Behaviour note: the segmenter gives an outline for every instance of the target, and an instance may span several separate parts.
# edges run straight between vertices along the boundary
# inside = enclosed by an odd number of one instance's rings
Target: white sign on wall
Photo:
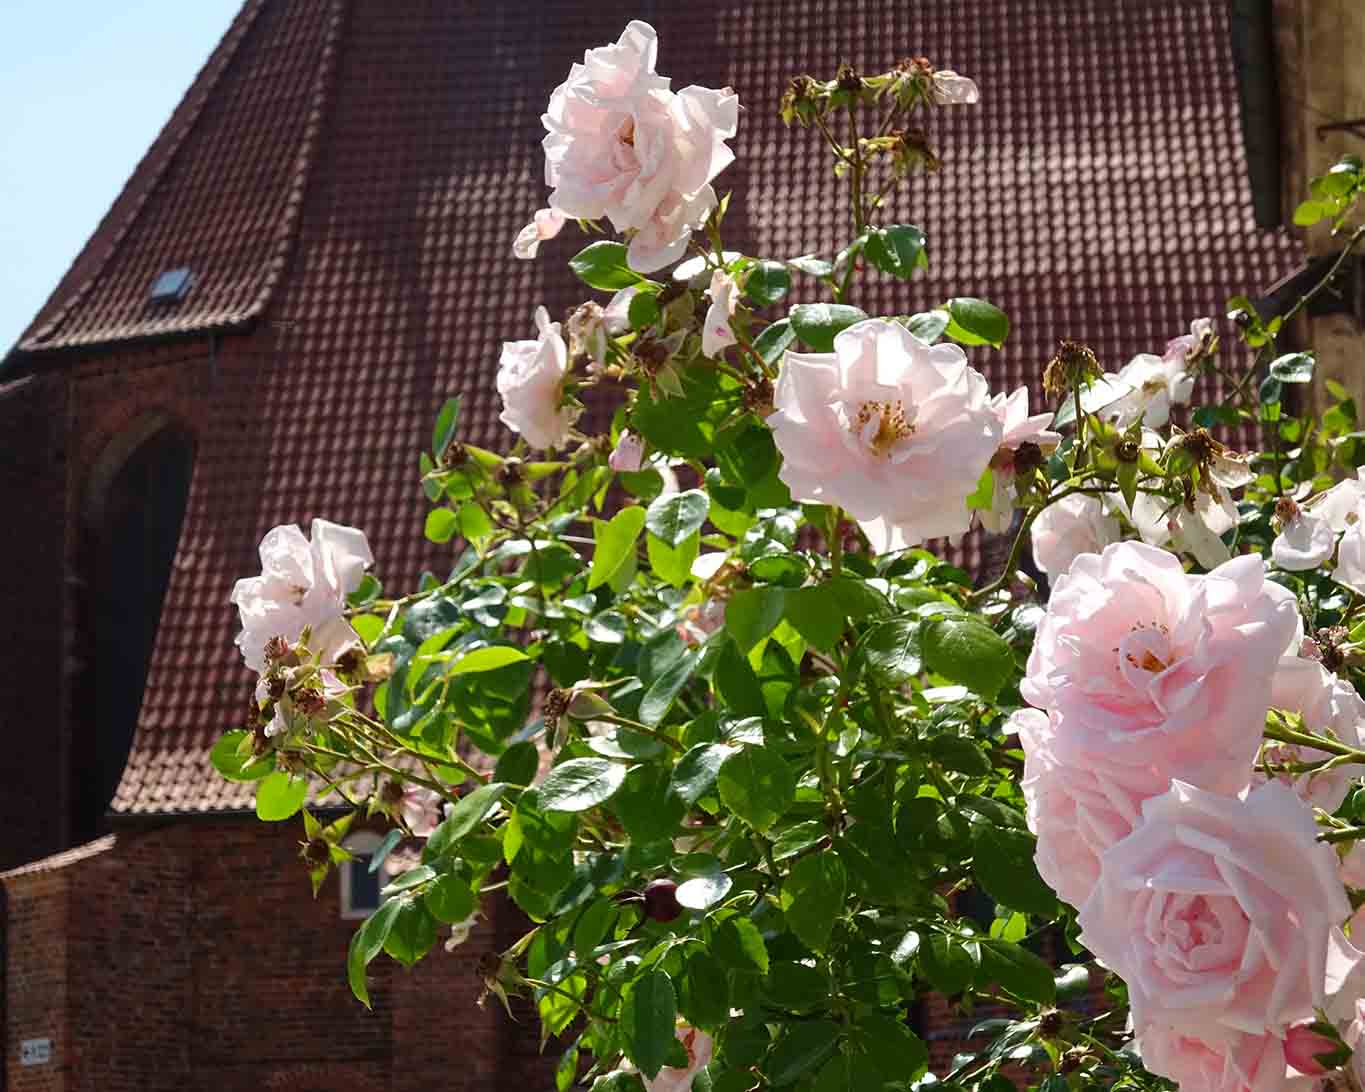
[[[48,1038],[22,1039],[20,1059],[22,1066],[30,1066],[46,1064],[51,1060],[52,1048],[52,1041]]]

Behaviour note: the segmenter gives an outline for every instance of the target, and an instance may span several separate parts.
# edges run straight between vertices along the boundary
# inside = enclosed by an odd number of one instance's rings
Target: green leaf
[[[702,528],[710,508],[710,499],[705,491],[694,489],[683,492],[661,496],[650,504],[644,518],[644,525],[652,535],[656,536],[670,547],[676,547]]]
[[[1262,406],[1281,403],[1283,395],[1281,381],[1269,374],[1258,386],[1258,400]]]
[[[775,628],[783,617],[785,596],[784,589],[772,585],[747,589],[734,594],[726,604],[725,615],[725,626],[741,652],[746,654]]]
[[[424,892],[423,897],[427,909],[438,922],[453,924],[465,921],[474,911],[476,904],[475,896],[468,882],[456,874],[448,873],[442,875]]]
[[[349,946],[347,964],[348,978],[353,994],[368,1008],[372,1007],[368,993],[366,968],[382,949],[402,906],[402,900],[390,900],[379,907],[353,935]]]
[[[813,255],[803,255],[788,260],[786,264],[791,268],[813,277],[820,278],[828,277],[833,273],[834,267],[832,263],[824,259],[819,258]]]
[[[611,923],[616,915],[617,907],[610,897],[600,897],[588,905],[580,915],[573,931],[573,951],[580,961],[591,960],[593,951],[603,940]]]
[[[834,923],[843,911],[847,882],[844,866],[837,855],[831,852],[813,854],[797,861],[783,886],[782,903],[787,923],[798,939],[815,952],[823,954],[827,948]]]
[[[867,258],[876,268],[903,280],[908,280],[917,270],[927,267],[928,261],[925,249],[925,236],[919,228],[909,225],[896,225],[870,232],[863,251]]]
[[[844,631],[846,619],[835,584],[828,582],[787,591],[784,601],[784,616],[808,643],[825,652],[831,651]]]
[[[1053,968],[1039,957],[1017,944],[995,939],[982,939],[980,943],[981,959],[980,980],[994,982],[1025,1000],[1048,1004],[1055,1000],[1056,988]]]
[[[789,314],[792,326],[797,336],[811,349],[818,352],[833,352],[834,339],[839,332],[868,317],[860,308],[839,304],[816,303],[793,306]]]
[[[701,743],[690,748],[674,766],[671,777],[671,791],[690,806],[712,789],[721,766],[735,749],[725,744]]]
[[[529,786],[534,780],[539,768],[540,755],[534,743],[524,740],[508,747],[498,759],[493,774],[495,781],[514,786]]]
[[[1015,666],[1013,651],[1008,643],[983,622],[971,617],[932,618],[924,622],[921,631],[921,645],[924,662],[928,668],[990,699],[1009,681]]]
[[[767,706],[757,676],[744,654],[739,651],[733,640],[727,638],[722,643],[721,651],[714,670],[713,681],[720,696],[733,712],[742,716],[766,716]]]
[[[461,798],[451,811],[450,815],[439,824],[428,839],[424,851],[424,859],[433,859],[443,856],[457,843],[475,828],[499,801],[509,786],[499,781],[479,787]]]
[[[895,687],[920,674],[923,669],[923,660],[921,652],[921,636],[922,620],[918,618],[897,618],[874,626],[867,630],[857,647],[869,669],[882,686]]]
[[[628,306],[627,317],[631,330],[640,330],[651,326],[658,321],[661,314],[656,293],[652,292],[640,291],[633,295]]]
[[[242,747],[251,734],[244,729],[228,731],[217,740],[210,754],[211,763],[220,775],[229,781],[246,782],[258,780],[270,774],[274,769],[273,756],[262,760],[257,758],[250,746]]]
[[[765,831],[784,814],[794,801],[796,784],[788,765],[779,755],[762,747],[746,747],[729,757],[718,771],[717,782],[722,802],[745,822],[759,832]]]
[[[752,922],[745,918],[731,918],[723,924],[716,934],[711,950],[718,959],[734,970],[767,975],[769,968],[769,956],[760,931]]]
[[[928,1061],[928,1051],[925,1045],[902,1019],[880,1012],[864,1012],[858,1017],[857,1039],[885,1081],[899,1083],[914,1080],[925,1068]]]
[[[904,320],[911,333],[928,344],[933,344],[942,336],[949,326],[950,318],[948,311],[941,309],[911,315],[908,320]]]
[[[607,801],[619,790],[625,779],[627,767],[621,764],[597,758],[581,758],[568,761],[552,769],[539,790],[539,806],[543,811],[579,812]]]
[[[685,975],[680,993],[679,1006],[685,1018],[694,1025],[713,1026],[727,1022],[730,1011],[730,991],[725,969],[717,959],[707,951],[699,950],[690,955],[685,965]]]
[[[428,512],[425,523],[424,534],[427,539],[435,543],[444,543],[450,541],[457,533],[459,522],[457,513],[448,507],[437,507]]]
[[[976,963],[960,941],[955,938],[936,934],[919,947],[918,964],[921,971],[935,989],[948,996],[962,992],[973,980],[976,970]]]
[[[447,670],[446,675],[455,676],[492,671],[514,664],[528,661],[529,657],[519,649],[509,646],[487,646],[470,652],[454,662]]]
[[[1312,353],[1297,352],[1280,356],[1269,365],[1269,375],[1282,383],[1300,384],[1310,382],[1314,373],[1315,359]]]
[[[753,266],[747,276],[744,287],[745,293],[754,304],[759,307],[769,306],[781,300],[791,288],[791,275],[782,263],[769,260],[761,260]]]
[[[439,459],[453,440],[457,430],[461,400],[459,395],[446,400],[438,413],[433,431],[432,444],[432,453]]]
[[[671,708],[678,695],[694,674],[701,658],[700,651],[690,650],[676,660],[651,683],[640,703],[639,718],[641,722],[651,727],[660,723]]]
[[[812,820],[793,825],[780,832],[773,843],[773,853],[775,860],[780,861],[796,855],[828,836],[828,828],[820,821]]]
[[[817,968],[790,962],[774,962],[770,969],[765,986],[765,992],[768,998],[781,1007],[796,1012],[804,1012],[826,1007],[829,1002],[830,985],[826,974]]]
[[[645,510],[637,505],[622,510],[608,522],[596,521],[593,525],[595,549],[588,581],[588,591],[609,582],[633,555],[636,541],[645,524],[646,516]]]
[[[679,904],[686,908],[697,911],[704,911],[722,901],[733,886],[732,878],[723,873],[715,873],[692,878],[679,885],[676,890],[676,897]]]
[[[771,365],[776,363],[796,340],[796,334],[789,320],[784,318],[773,323],[764,329],[754,341],[754,347],[764,362]]]
[[[619,242],[599,241],[589,245],[573,257],[569,263],[570,269],[582,281],[590,287],[605,291],[616,291],[644,280],[641,276],[630,269],[627,263],[627,247]]]
[[[654,573],[672,587],[683,588],[691,579],[691,567],[699,554],[700,536],[698,532],[694,532],[676,547],[670,546],[657,536],[649,532],[646,539],[649,564]]]
[[[946,332],[949,337],[965,345],[989,345],[999,349],[1009,334],[1009,321],[1005,314],[992,304],[984,300],[968,297],[959,297],[950,300],[947,306],[949,321]]]
[[[397,877],[381,891],[381,895],[388,897],[427,882],[435,878],[437,874],[430,866],[422,865],[405,872]]]
[[[632,983],[624,991],[621,1009],[621,1029],[627,1054],[640,1070],[652,1080],[663,1066],[670,1047],[675,1042],[676,998],[670,975],[661,970],[652,970]]]
[[[1014,909],[1043,916],[1052,916],[1057,910],[1056,896],[1040,877],[1034,864],[1035,838],[1028,832],[1001,828],[982,822],[976,826],[974,842],[974,870],[978,884],[998,903]]]
[[[1089,990],[1091,978],[1089,968],[1081,963],[1067,968],[1062,973],[1054,975],[1056,994],[1060,999],[1071,1000],[1081,997]]]
[[[283,771],[274,771],[261,781],[256,797],[256,813],[259,819],[274,822],[289,819],[301,809],[308,793],[308,780],[302,777],[297,778]]]
[[[1329,200],[1311,199],[1302,202],[1296,208],[1293,215],[1293,221],[1296,226],[1310,226],[1336,214],[1337,202]]]
[[[437,932],[437,923],[420,900],[408,897],[392,900],[399,908],[392,927],[384,943],[384,951],[406,967],[411,967],[426,954],[435,943]]]
[[[686,807],[680,800],[668,794],[668,772],[659,766],[641,765],[631,770],[611,801],[611,809],[634,843],[647,844],[669,841],[677,833],[686,813]]]
[[[824,1019],[791,1024],[774,1048],[765,1068],[771,1085],[778,1087],[791,1084],[821,1065],[833,1054],[838,1042],[840,1030],[833,1022]]]

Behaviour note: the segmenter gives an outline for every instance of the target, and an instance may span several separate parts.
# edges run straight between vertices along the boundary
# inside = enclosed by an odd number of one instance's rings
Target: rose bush
[[[633,21],[617,43],[590,50],[555,92],[544,119],[549,202],[515,238],[519,258],[569,229],[597,235],[569,261],[589,297],[556,322],[538,310],[536,339],[505,343],[496,378],[509,444],[494,452],[462,441],[458,398],[444,404],[420,464],[432,556],[449,558],[402,595],[384,591],[362,532],[321,521],[265,534],[261,574],[238,582],[239,648],[256,677],[247,722],[224,733],[210,756],[224,777],[253,784],[262,820],[302,818],[304,871],[320,891],[357,822],[386,832],[372,859],[387,901],[353,933],[345,969],[357,999],[371,1004],[369,966],[383,954],[404,965],[469,942],[480,916],[527,923],[519,938],[478,958],[479,997],[526,1009],[558,1051],[555,1085],[608,1091],[1007,1092],[1014,1078],[1046,1092],[1183,1089],[1360,1088],[1365,887],[1361,667],[1365,662],[1365,556],[1358,475],[1365,448],[1344,393],[1318,419],[1289,413],[1283,387],[1311,379],[1312,355],[1276,349],[1303,298],[1267,315],[1241,296],[1228,303],[1241,348],[1224,355],[1210,320],[1114,373],[1069,339],[1035,377],[1052,404],[1029,406],[1038,388],[991,391],[992,354],[1010,338],[1009,319],[989,301],[958,295],[920,312],[870,316],[855,304],[868,277],[907,283],[928,264],[925,232],[888,214],[897,185],[942,163],[929,138],[936,110],[978,102],[976,83],[916,56],[878,74],[795,75],[778,106],[789,125],[823,141],[847,190],[851,235],[784,259],[726,248],[727,199],[712,192],[739,115],[733,92],[669,88],[650,26]],[[1299,213],[1348,225],[1365,173],[1348,157]],[[918,546],[976,526],[1003,533],[994,569],[969,550],[943,557]],[[924,1013],[977,1014],[952,1058],[928,1047],[957,1033]],[[1017,571],[1028,544],[1051,589]],[[1258,429],[1265,452],[1225,446]]]

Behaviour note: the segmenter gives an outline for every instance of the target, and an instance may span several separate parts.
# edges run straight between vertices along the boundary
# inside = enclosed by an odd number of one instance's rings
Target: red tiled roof
[[[569,229],[529,264],[511,257],[511,237],[544,202],[539,117],[551,91],[586,47],[613,40],[630,17],[650,19],[661,34],[660,69],[682,84],[734,85],[745,104],[734,165],[719,181],[736,192],[726,239],[765,257],[836,251],[850,234],[818,138],[778,122],[775,103],[793,73],[829,74],[844,59],[872,73],[913,52],[976,78],[982,104],[941,111],[933,135],[947,165],[935,178],[914,182],[884,216],[921,225],[930,236],[931,270],[909,286],[872,279],[857,301],[870,312],[920,310],[954,294],[985,296],[1008,310],[1015,329],[1004,352],[971,354],[998,390],[1037,379],[1059,336],[1083,339],[1114,369],[1138,351],[1155,350],[1236,291],[1268,285],[1298,262],[1292,241],[1255,230],[1238,123],[1226,14],[1222,0],[1053,0],[1025,5],[1003,0],[830,0],[797,8],[785,2],[542,2],[529,11],[472,0],[252,0],[20,347],[26,366],[47,368],[50,349],[116,350],[76,369],[137,367],[139,337],[257,324],[221,342],[177,564],[166,602],[134,751],[113,806],[125,814],[248,807],[251,787],[222,783],[206,762],[211,739],[236,720],[250,685],[231,642],[236,621],[226,599],[235,577],[255,571],[255,542],[273,524],[321,515],[365,528],[391,588],[443,563],[420,536],[425,507],[415,483],[415,455],[444,396],[464,393],[464,438],[486,446],[506,443],[492,379],[501,339],[527,337],[537,302],[558,313],[582,298],[562,262],[580,243]],[[156,272],[185,264],[196,270],[194,290],[170,317],[157,317],[143,301]]]

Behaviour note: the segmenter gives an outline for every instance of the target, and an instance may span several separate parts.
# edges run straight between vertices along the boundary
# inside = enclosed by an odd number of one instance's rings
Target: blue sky
[[[82,247],[241,6],[244,0],[0,0],[0,356],[7,352]]]

